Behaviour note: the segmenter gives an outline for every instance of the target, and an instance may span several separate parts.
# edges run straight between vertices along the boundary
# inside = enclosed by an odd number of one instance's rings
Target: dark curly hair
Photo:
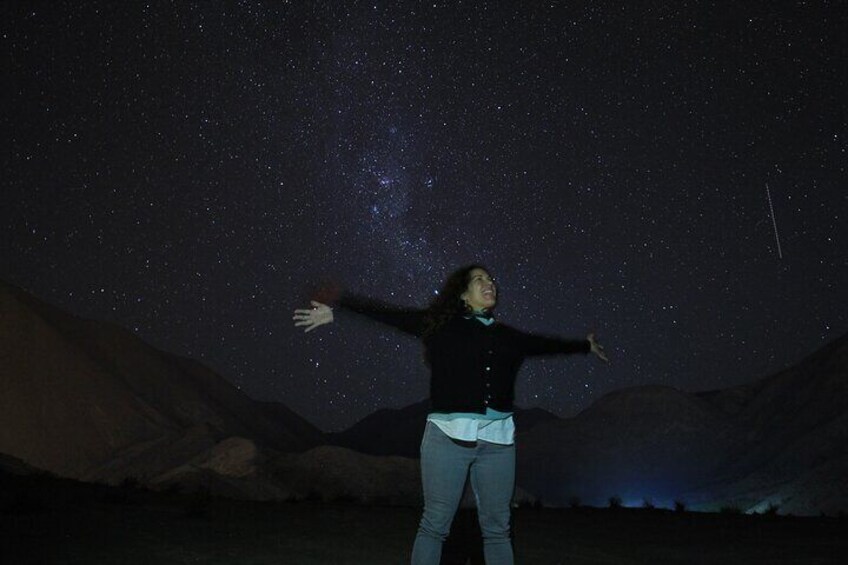
[[[449,320],[456,315],[468,312],[468,307],[460,296],[467,290],[471,272],[475,269],[480,269],[489,272],[486,267],[476,264],[461,267],[450,274],[444,282],[442,287],[428,308],[425,315],[423,337],[428,337],[437,331]]]

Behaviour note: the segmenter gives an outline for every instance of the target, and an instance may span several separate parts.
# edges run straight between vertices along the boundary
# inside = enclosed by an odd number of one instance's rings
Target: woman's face
[[[496,305],[497,290],[493,281],[489,274],[484,269],[476,268],[469,273],[469,282],[466,291],[461,295],[461,299],[471,308],[475,310],[490,309]]]

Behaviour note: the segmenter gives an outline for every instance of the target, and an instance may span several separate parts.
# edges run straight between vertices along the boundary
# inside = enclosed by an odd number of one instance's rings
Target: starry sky
[[[428,384],[420,343],[370,322],[339,312],[337,323],[305,334],[291,323],[292,309],[307,306],[312,289],[329,282],[400,305],[424,307],[449,272],[466,263],[483,262],[500,285],[498,319],[527,331],[578,338],[593,330],[611,358],[609,366],[583,357],[537,359],[524,364],[517,387],[517,402],[570,417],[610,390],[645,384],[662,384],[693,391],[733,386],[780,370],[848,331],[848,132],[846,110],[848,79],[848,8],[844,2],[249,2],[4,2],[2,6],[2,206],[0,210],[0,277],[76,315],[119,323],[158,348],[201,360],[254,398],[282,402],[325,430],[340,430],[379,408],[401,407],[426,398]]]

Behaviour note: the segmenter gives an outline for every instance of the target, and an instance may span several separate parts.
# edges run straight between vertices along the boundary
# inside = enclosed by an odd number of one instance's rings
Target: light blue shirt
[[[441,429],[445,434],[454,439],[472,442],[480,440],[498,444],[509,445],[513,444],[515,429],[512,412],[501,412],[488,407],[485,414],[469,413],[430,413],[426,421],[431,422]]]

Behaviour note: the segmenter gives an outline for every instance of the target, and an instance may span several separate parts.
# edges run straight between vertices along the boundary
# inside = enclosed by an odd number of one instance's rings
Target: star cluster
[[[848,250],[846,6],[835,2],[768,3],[654,2],[620,5],[601,3],[345,2],[6,2],[3,9],[3,153],[0,277],[79,315],[118,322],[157,347],[203,361],[253,397],[282,402],[325,429],[339,429],[380,408],[404,406],[428,395],[420,344],[371,323],[339,312],[336,324],[305,335],[291,323],[291,311],[307,304],[312,289],[329,282],[400,305],[425,307],[448,272],[471,261],[488,265],[500,285],[499,319],[528,331],[575,337],[594,331],[612,358],[609,366],[580,358],[532,360],[525,365],[517,389],[518,403],[571,416],[611,389],[652,383],[697,390],[731,386],[777,371],[848,331]]]

